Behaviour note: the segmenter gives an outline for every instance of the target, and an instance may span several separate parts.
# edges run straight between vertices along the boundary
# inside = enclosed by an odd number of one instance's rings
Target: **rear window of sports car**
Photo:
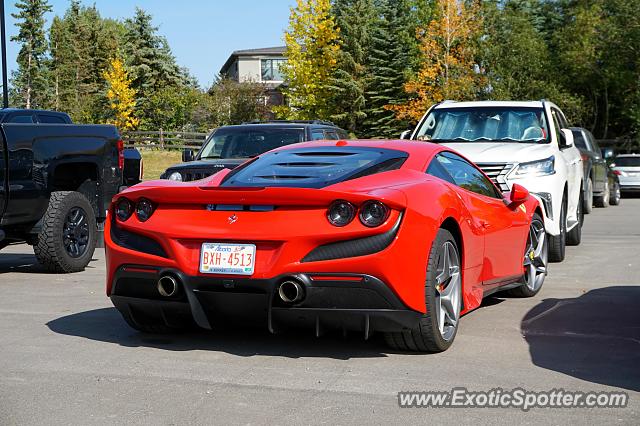
[[[316,147],[310,148],[290,149],[267,153],[233,171],[226,177],[220,186],[233,187],[289,187],[320,188],[344,181],[400,168],[409,155],[405,152],[395,150],[364,147],[328,147],[320,145]]]

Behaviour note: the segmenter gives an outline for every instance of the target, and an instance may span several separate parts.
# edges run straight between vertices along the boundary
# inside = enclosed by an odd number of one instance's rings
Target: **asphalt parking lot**
[[[582,246],[569,248],[565,263],[551,265],[550,274],[540,294],[533,299],[488,298],[480,309],[464,317],[454,346],[445,353],[433,355],[402,354],[389,351],[379,336],[367,341],[352,333],[346,340],[339,334],[314,338],[311,331],[272,336],[261,330],[209,332],[172,336],[147,336],[129,329],[104,294],[104,252],[100,249],[86,272],[69,275],[52,275],[41,272],[28,245],[13,246],[0,252],[0,424],[298,424],[317,423],[340,424],[419,422],[517,424],[640,424],[640,198],[624,199],[621,206],[601,209],[586,217]],[[629,391],[629,406],[617,409],[587,409],[535,408],[527,412],[516,409],[458,408],[398,408],[397,391],[447,390],[462,386],[475,390],[523,388],[538,391],[560,388],[572,391]]]

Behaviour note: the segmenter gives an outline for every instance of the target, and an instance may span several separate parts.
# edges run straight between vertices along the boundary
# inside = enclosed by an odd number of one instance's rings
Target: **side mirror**
[[[602,151],[602,156],[606,159],[610,159],[614,157],[614,152],[613,148],[604,148],[600,151]]]
[[[407,140],[409,140],[413,131],[411,130],[404,130],[400,135],[400,139]]]
[[[560,148],[568,148],[573,146],[574,144],[574,139],[572,131],[568,129],[562,129],[561,128],[559,137],[560,141]]]
[[[527,201],[530,195],[529,191],[524,187],[518,184],[513,184],[511,191],[509,195],[509,202],[508,207],[514,208]]]
[[[189,162],[194,160],[194,150],[190,149],[184,149],[182,152],[182,161],[185,162]]]

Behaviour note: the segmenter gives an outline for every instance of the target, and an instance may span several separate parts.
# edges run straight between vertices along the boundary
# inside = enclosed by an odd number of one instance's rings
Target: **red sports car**
[[[210,330],[228,323],[263,322],[273,333],[289,325],[312,327],[318,335],[326,328],[361,331],[367,338],[375,331],[384,332],[388,343],[396,349],[433,352],[448,349],[455,337],[461,315],[478,307],[484,296],[499,290],[509,290],[514,296],[527,297],[537,294],[546,276],[547,248],[543,220],[537,200],[517,184],[506,197],[482,171],[460,155],[444,147],[424,142],[394,141],[318,141],[287,146],[261,155],[232,171],[224,170],[204,180],[182,183],[163,180],[142,183],[119,194],[112,203],[105,233],[108,268],[107,294],[132,328],[147,332],[172,332],[193,324]]]

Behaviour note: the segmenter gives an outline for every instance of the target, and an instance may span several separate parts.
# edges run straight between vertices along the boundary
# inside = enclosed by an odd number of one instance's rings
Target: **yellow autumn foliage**
[[[283,65],[282,71],[285,76],[286,86],[283,90],[288,104],[274,109],[278,116],[288,119],[309,119],[328,118],[331,113],[331,106],[329,102],[331,93],[329,88],[331,76],[337,65],[337,55],[340,48],[339,41],[339,30],[331,13],[331,5],[330,0],[297,0],[296,8],[291,8],[291,12],[288,29],[285,34],[287,64]]]
[[[484,78],[477,68],[474,58],[474,42],[483,27],[477,3],[469,5],[460,0],[437,0],[434,19],[427,27],[417,31],[422,59],[419,72],[405,84],[405,91],[414,98],[402,105],[386,105],[386,109],[395,111],[397,118],[413,121],[418,121],[430,106],[444,100],[467,100],[474,99],[478,90],[484,83]]]
[[[139,119],[135,116],[136,96],[136,90],[131,87],[131,81],[128,76],[121,59],[116,57],[111,60],[109,69],[103,74],[108,86],[106,96],[109,102],[109,106],[114,114],[114,118],[111,124],[113,124],[121,131],[135,129],[139,124]]]

